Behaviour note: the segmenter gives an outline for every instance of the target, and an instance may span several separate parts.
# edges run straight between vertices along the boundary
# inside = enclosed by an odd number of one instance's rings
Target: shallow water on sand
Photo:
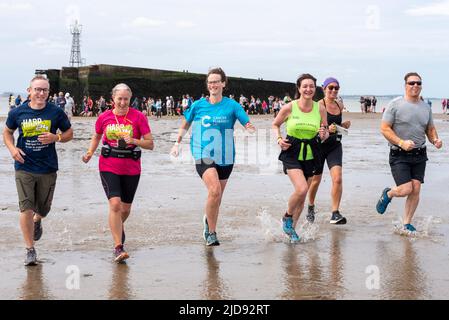
[[[448,264],[449,202],[445,192],[449,178],[449,161],[446,151],[430,147],[425,182],[422,188],[421,201],[414,218],[418,233],[412,236],[399,234],[396,227],[401,221],[404,199],[394,199],[384,216],[375,213],[375,205],[382,189],[393,183],[388,164],[388,147],[379,132],[379,115],[344,114],[353,124],[350,134],[344,138],[344,191],[340,212],[349,220],[347,225],[330,225],[330,179],[326,168],[316,202],[318,212],[314,226],[307,224],[303,213],[297,229],[303,240],[300,244],[291,245],[282,233],[280,220],[292,190],[289,180],[281,171],[281,167],[261,164],[264,159],[279,153],[273,140],[264,149],[248,140],[245,146],[237,143],[237,153],[260,157],[257,163],[243,161],[236,165],[223,197],[218,228],[220,247],[205,248],[201,234],[206,190],[191,163],[172,161],[168,155],[179,120],[150,120],[157,149],[143,154],[143,171],[130,218],[126,224],[126,245],[131,257],[126,265],[112,264],[112,243],[107,218],[107,202],[100,182],[96,159],[85,166],[79,158],[87,148],[94,124],[94,119],[74,119],[75,141],[58,145],[60,168],[52,210],[43,223],[44,235],[36,246],[41,264],[34,268],[23,268],[24,249],[17,216],[18,209],[12,162],[4,144],[0,150],[0,235],[0,246],[5,249],[0,260],[0,299],[412,299],[446,299],[449,295],[449,276],[445,270]],[[449,141],[449,123],[440,117],[436,123],[442,141]],[[253,118],[256,128],[270,129],[272,117]],[[71,276],[79,274],[79,288]],[[4,120],[0,124],[3,130]]]

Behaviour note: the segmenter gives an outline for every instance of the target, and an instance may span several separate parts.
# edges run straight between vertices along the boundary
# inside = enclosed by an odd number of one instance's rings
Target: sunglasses
[[[340,87],[338,86],[328,86],[327,89],[331,91],[336,90],[334,91],[339,91]]]
[[[422,81],[411,81],[406,83],[411,86],[417,85],[420,86],[422,85]]]

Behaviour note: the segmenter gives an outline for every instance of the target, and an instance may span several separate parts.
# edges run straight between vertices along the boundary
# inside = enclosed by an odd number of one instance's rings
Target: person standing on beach
[[[225,73],[220,67],[209,70],[206,80],[207,88],[210,94],[210,98],[203,98],[193,103],[184,113],[185,118],[180,128],[176,142],[172,148],[171,153],[176,158],[179,154],[179,145],[192,124],[192,135],[190,141],[191,151],[196,163],[197,172],[205,184],[208,191],[208,196],[205,210],[206,214],[203,218],[204,229],[203,236],[207,246],[216,246],[220,244],[216,233],[220,205],[227,182],[232,172],[235,158],[234,134],[234,126],[237,119],[248,130],[255,130],[243,108],[236,101],[223,96],[223,91],[228,82]]]
[[[442,146],[442,142],[439,138],[433,120],[432,111],[428,104],[420,99],[422,88],[422,78],[418,73],[413,72],[405,74],[405,96],[392,100],[389,104],[383,115],[381,126],[381,132],[390,144],[389,162],[396,187],[388,187],[383,190],[376,206],[377,213],[383,214],[386,210],[393,197],[406,197],[405,210],[403,220],[403,230],[407,232],[413,232],[417,230],[411,223],[419,201],[421,186],[424,180],[427,157],[426,146],[426,136],[433,145],[439,150]]]
[[[66,103],[66,100],[64,96],[64,93],[63,92],[59,92],[59,95],[56,100],[56,105],[62,109],[63,111]]]
[[[70,122],[71,120],[75,105],[74,99],[69,95],[71,94],[67,92],[65,95],[66,103],[64,108],[64,112],[65,112],[69,119]]]
[[[30,81],[30,85],[27,90],[31,100],[9,112],[3,132],[4,142],[15,162],[15,179],[19,199],[20,219],[20,225],[27,250],[25,262],[26,266],[37,265],[37,255],[33,243],[41,238],[43,231],[41,220],[47,216],[51,208],[57,178],[58,160],[55,146],[56,142],[67,142],[73,139],[73,131],[69,120],[63,110],[55,105],[47,102],[50,86],[48,79],[41,75],[37,75]],[[14,133],[17,128],[19,132],[17,144],[14,147]],[[63,133],[56,133],[59,129]]]
[[[279,156],[279,160],[283,162],[283,170],[285,174],[289,176],[291,182],[294,188],[294,192],[289,198],[287,211],[282,219],[283,226],[283,230],[287,235],[292,243],[300,242],[300,238],[295,230],[298,221],[303,208],[309,185],[316,169],[321,165],[321,155],[320,146],[321,142],[327,139],[329,135],[327,128],[327,119],[326,110],[323,106],[313,100],[316,90],[316,78],[309,74],[303,74],[297,79],[296,86],[297,88],[296,99],[286,104],[281,110],[273,122],[272,127],[277,135],[277,142],[282,150]],[[286,138],[282,138],[280,126],[285,122],[287,134]]]
[[[103,143],[99,164],[100,178],[109,203],[109,223],[114,243],[114,261],[119,263],[129,258],[129,254],[124,250],[125,235],[124,224],[130,214],[132,204],[139,182],[141,171],[141,149],[153,150],[154,145],[148,121],[145,115],[136,109],[129,107],[132,94],[131,90],[126,84],[122,83],[115,86],[112,90],[112,97],[115,109],[106,111],[99,116],[95,125],[95,131],[88,150],[82,158],[84,163],[89,162],[102,139]]]
[[[22,99],[20,95],[18,95],[17,98],[16,98],[14,103],[16,108],[20,106],[22,103]]]
[[[365,113],[365,97],[363,96],[361,96],[359,102],[360,102],[361,110],[362,113]]]
[[[10,94],[8,99],[9,109],[11,110],[15,108],[16,107],[15,102],[16,98],[12,95],[14,94]]]
[[[325,162],[327,162],[332,180],[332,187],[331,191],[332,203],[332,216],[330,222],[332,224],[346,224],[346,218],[341,215],[339,210],[342,194],[342,164],[343,150],[341,142],[342,138],[342,134],[337,132],[337,125],[347,129],[351,126],[351,121],[342,122],[342,113],[344,108],[343,104],[337,102],[338,94],[340,89],[340,85],[337,79],[331,77],[326,79],[323,84],[325,95],[324,99],[320,100],[319,104],[325,108],[327,115],[327,122],[329,125],[329,138],[321,144],[321,161],[320,165],[315,172],[308,193],[309,203],[308,207],[307,220],[312,224],[315,219],[315,199],[321,180]]]

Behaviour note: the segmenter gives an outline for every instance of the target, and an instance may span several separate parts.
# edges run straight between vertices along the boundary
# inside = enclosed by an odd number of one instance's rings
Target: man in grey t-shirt
[[[378,213],[383,214],[393,197],[407,197],[403,221],[404,231],[409,232],[417,231],[411,223],[414,214],[418,205],[421,186],[424,180],[427,157],[425,142],[427,137],[431,143],[439,149],[442,147],[442,142],[439,138],[433,122],[431,107],[421,99],[422,81],[420,74],[414,73],[409,73],[404,77],[405,83],[405,96],[391,101],[384,113],[381,126],[381,132],[388,141],[390,146],[389,162],[396,187],[384,189],[376,207]]]

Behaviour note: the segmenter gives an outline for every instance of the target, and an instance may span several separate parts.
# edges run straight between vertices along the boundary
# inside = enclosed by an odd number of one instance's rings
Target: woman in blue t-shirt
[[[203,219],[204,227],[203,235],[207,246],[214,246],[219,245],[216,233],[216,227],[218,218],[219,208],[225,187],[234,165],[235,153],[233,130],[237,119],[246,129],[255,130],[254,126],[250,123],[249,117],[239,103],[232,99],[223,96],[223,90],[228,82],[226,76],[221,67],[209,70],[206,80],[207,88],[210,94],[209,98],[203,98],[195,102],[183,112],[185,119],[180,127],[177,139],[171,151],[172,156],[179,156],[179,146],[185,134],[192,125],[192,132],[190,141],[191,151],[196,163],[196,170],[208,189],[208,196],[206,206],[206,213]]]

